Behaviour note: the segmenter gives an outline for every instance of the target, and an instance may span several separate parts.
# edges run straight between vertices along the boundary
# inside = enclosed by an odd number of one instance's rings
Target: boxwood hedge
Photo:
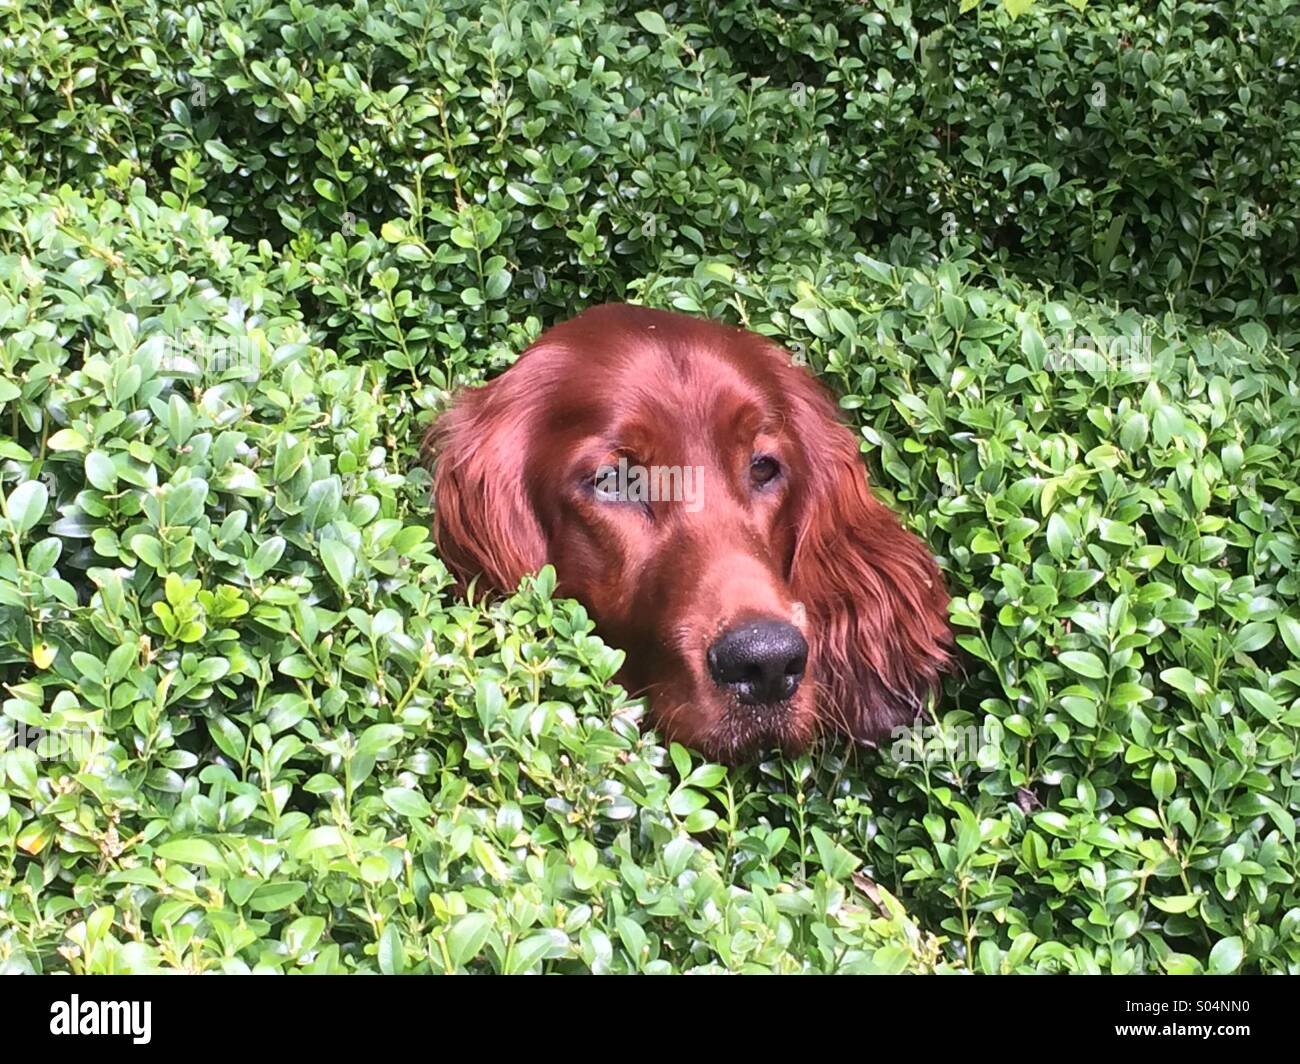
[[[831,10],[809,5],[434,4],[76,3],[0,6],[14,64],[0,85],[0,969],[14,971],[1300,971],[1295,845],[1300,697],[1299,389],[1294,369],[1294,127],[1287,4],[1256,21],[1207,3],[1074,10],[1042,4],[1023,17],[886,3]],[[820,750],[730,771],[660,742],[612,678],[619,659],[543,570],[508,600],[477,608],[458,599],[428,537],[428,481],[415,442],[454,388],[500,369],[549,322],[602,298],[630,298],[733,321],[778,337],[839,392],[879,491],[932,546],[948,578],[963,664],[932,711],[925,749]],[[1097,79],[1128,111],[1084,104]],[[1226,218],[1248,201],[1261,208],[1251,233]]]
[[[883,260],[916,265],[941,258],[944,236],[970,241],[1002,269],[1161,312],[1172,306],[1200,318],[1294,320],[1300,271],[1300,56],[1300,14],[1290,0],[1093,4],[1040,3],[1016,21],[995,6],[882,0],[852,4],[773,0],[686,0],[655,10],[604,0],[339,3],[134,0],[114,6],[78,0],[51,6],[6,4],[9,77],[0,81],[0,150],[28,176],[93,186],[137,175],[228,216],[233,234],[293,247],[304,258],[335,233],[402,221],[438,251],[431,266],[460,266],[448,234],[467,227],[480,239],[509,217],[502,263],[476,262],[475,283],[442,285],[423,308],[458,307],[467,287],[491,304],[506,260],[546,279],[528,305],[555,309],[698,253],[732,252],[755,268],[866,247]]]

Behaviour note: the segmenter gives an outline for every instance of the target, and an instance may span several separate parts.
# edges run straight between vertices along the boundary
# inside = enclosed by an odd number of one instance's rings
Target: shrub
[[[423,475],[412,467],[411,405],[382,362],[347,363],[319,345],[282,297],[286,268],[233,241],[206,210],[158,206],[135,184],[124,202],[17,190],[3,219],[4,354],[15,433],[6,446],[5,727],[46,728],[50,738],[5,753],[3,947],[10,968],[301,967],[311,970],[492,968],[884,970],[970,965],[981,970],[1285,968],[1295,963],[1294,796],[1281,769],[1293,759],[1297,691],[1294,550],[1296,396],[1283,359],[1261,330],[1179,338],[1179,324],[1004,297],[966,284],[959,267],[903,274],[867,259],[740,283],[726,264],[642,285],[647,300],[734,317],[788,339],[840,385],[887,488],[944,560],[970,668],[941,705],[944,727],[997,726],[975,761],[845,763],[842,748],[734,774],[658,748],[610,680],[618,656],[594,640],[581,607],[551,601],[548,573],[488,613],[457,603],[427,542]],[[1083,333],[1150,338],[1150,363],[1090,364]],[[190,358],[189,332],[224,340],[237,359]],[[81,727],[100,737],[90,750],[57,739]]]
[[[0,661],[0,966],[6,970],[593,971],[1300,971],[1294,785],[1300,678],[1294,341],[1294,14],[1265,3],[1228,36],[1222,4],[1070,9],[1044,3],[1012,24],[994,9],[914,15],[906,5],[681,4],[654,11],[613,4],[184,5],[3,7],[16,73],[0,86]],[[934,548],[949,581],[963,662],[920,734],[875,754],[836,746],[735,771],[705,764],[641,729],[643,706],[609,683],[619,661],[545,571],[488,609],[458,599],[428,538],[427,480],[414,445],[453,387],[501,369],[546,325],[593,301],[623,297],[727,319],[776,336],[839,392],[878,489]],[[1252,237],[1226,219],[1245,204],[1270,207]],[[1121,106],[1092,107],[1093,78]]]
[[[1296,182],[1298,172],[1296,10],[1288,0],[1251,5],[1165,1],[1159,4],[1039,4],[1024,18],[959,16],[950,5],[796,3],[789,0],[683,4],[707,40],[724,41],[743,69],[792,88],[797,106],[816,112],[830,160],[820,176],[836,201],[854,202],[863,244],[931,251],[945,233],[973,242],[983,257],[1024,277],[1062,283],[1083,294],[1135,303],[1157,312],[1174,307],[1208,319],[1267,316],[1289,328],[1295,311],[1300,247]]]
[[[158,206],[135,184],[124,201],[22,190],[10,174],[0,221],[0,305],[8,414],[0,564],[0,661],[8,674],[0,746],[0,966],[8,970],[139,971],[145,970],[492,971],[892,970],[941,964],[939,948],[883,889],[868,907],[847,897],[857,857],[800,809],[811,765],[767,767],[786,787],[769,797],[750,795],[724,772],[638,734],[641,710],[608,684],[621,656],[595,639],[582,607],[552,600],[550,571],[487,612],[456,604],[427,539],[427,478],[415,466],[407,395],[385,390],[385,364],[348,363],[321,346],[278,294],[286,274],[227,236],[209,211]]]
[[[887,801],[861,810],[829,799],[851,850],[870,839],[871,872],[906,898],[923,926],[951,933],[956,957],[982,972],[1030,966],[1086,971],[1230,971],[1241,965],[1290,971],[1297,960],[1295,727],[1300,718],[1300,583],[1295,575],[1300,413],[1293,358],[1252,323],[1239,334],[1042,298],[1007,285],[998,295],[971,283],[970,263],[952,262],[933,272],[899,271],[860,255],[852,261],[768,276],[762,286],[727,281],[726,267],[638,286],[641,296],[696,312],[738,311],[746,325],[783,338],[835,383],[876,467],[876,482],[938,553],[950,585],[965,674],[950,683],[933,741],[894,749],[875,769],[893,780]]]
[[[320,243],[394,223],[405,255],[429,278],[412,307],[431,321],[506,321],[515,305],[544,310],[621,294],[630,278],[679,269],[702,254],[734,253],[753,269],[861,248],[896,264],[934,263],[955,237],[1004,270],[1159,312],[1172,307],[1209,320],[1260,316],[1288,330],[1297,308],[1298,198],[1297,12],[1287,0],[1251,5],[1165,0],[1159,6],[1038,4],[1014,21],[995,5],[962,14],[956,5],[810,4],[779,0],[670,3],[659,12],[600,0],[494,5],[396,0],[370,5],[130,1],[115,9],[80,0],[54,16],[16,4],[6,11],[15,77],[0,86],[0,147],[29,176],[95,186],[136,176],[228,216],[234,234],[312,257]],[[348,289],[322,296],[334,324],[357,300]],[[469,261],[475,283],[458,280]]]

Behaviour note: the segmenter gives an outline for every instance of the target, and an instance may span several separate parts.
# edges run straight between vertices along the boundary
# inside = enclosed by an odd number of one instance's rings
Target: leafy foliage
[[[995,7],[914,13],[904,4],[539,4],[71,3],[54,12],[0,2],[17,74],[0,82],[0,865],[0,967],[6,970],[587,971],[1300,971],[1295,764],[1300,708],[1300,591],[1296,579],[1300,396],[1295,378],[1295,14],[1279,0],[1235,17],[1221,4],[1036,6],[1013,21]],[[508,601],[479,609],[457,598],[428,537],[427,476],[414,459],[418,435],[455,387],[501,369],[545,325],[610,297],[723,317],[778,337],[839,392],[877,486],[940,556],[965,659],[929,721],[939,740],[921,751],[822,749],[809,757],[729,771],[660,745],[612,677],[619,661],[544,570]]]
[[[530,307],[559,309],[571,296],[623,290],[629,279],[707,252],[734,252],[753,269],[866,246],[887,261],[917,265],[941,258],[943,237],[961,238],[1002,269],[1161,312],[1171,307],[1214,318],[1260,317],[1289,327],[1298,306],[1300,113],[1295,46],[1300,17],[1289,0],[1249,5],[1165,0],[1156,5],[1039,3],[1015,19],[995,6],[811,3],[788,0],[687,0],[656,11],[602,0],[494,5],[397,0],[378,5],[132,1],[116,9],[79,0],[54,19],[27,4],[8,7],[12,81],[0,87],[0,148],[28,176],[92,186],[143,174],[154,188],[223,213],[241,238],[289,245],[305,260],[336,232],[375,233],[387,222],[405,260],[433,275],[406,309],[436,323],[468,306],[493,321],[508,287],[522,282]],[[356,300],[346,277],[330,277],[323,297],[335,325]],[[470,263],[474,284],[436,279]]]

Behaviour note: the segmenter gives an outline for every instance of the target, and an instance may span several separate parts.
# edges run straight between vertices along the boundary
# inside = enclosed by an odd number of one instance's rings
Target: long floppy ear
[[[860,742],[875,742],[916,718],[949,662],[952,639],[947,610],[949,599],[939,569],[922,541],[902,527],[896,516],[870,494],[855,435],[839,421],[835,405],[814,380],[805,377],[795,389],[795,427],[809,461],[811,482],[803,507],[792,571],[792,589],[805,606],[813,636],[813,660],[824,698],[830,699],[828,718]]]
[[[422,445],[425,458],[433,464],[434,537],[441,555],[463,587],[480,573],[493,591],[513,592],[522,576],[541,567],[545,561],[545,542],[526,490],[523,470],[529,450],[531,404],[525,378],[514,368],[484,387],[465,391],[430,429]]]

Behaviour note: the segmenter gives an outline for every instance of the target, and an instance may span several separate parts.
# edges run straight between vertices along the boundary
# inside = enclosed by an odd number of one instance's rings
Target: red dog
[[[604,639],[628,654],[620,679],[631,691],[648,693],[654,720],[665,735],[723,761],[744,760],[775,744],[790,755],[802,750],[825,723],[861,741],[874,741],[914,719],[949,659],[948,599],[937,567],[921,542],[869,493],[856,438],[839,420],[832,398],[775,343],[739,328],[633,305],[597,306],[546,332],[507,372],[483,388],[464,392],[431,431],[425,447],[434,459],[435,536],[444,559],[463,582],[478,574],[497,591],[513,591],[522,576],[552,562],[560,592],[585,604]]]

